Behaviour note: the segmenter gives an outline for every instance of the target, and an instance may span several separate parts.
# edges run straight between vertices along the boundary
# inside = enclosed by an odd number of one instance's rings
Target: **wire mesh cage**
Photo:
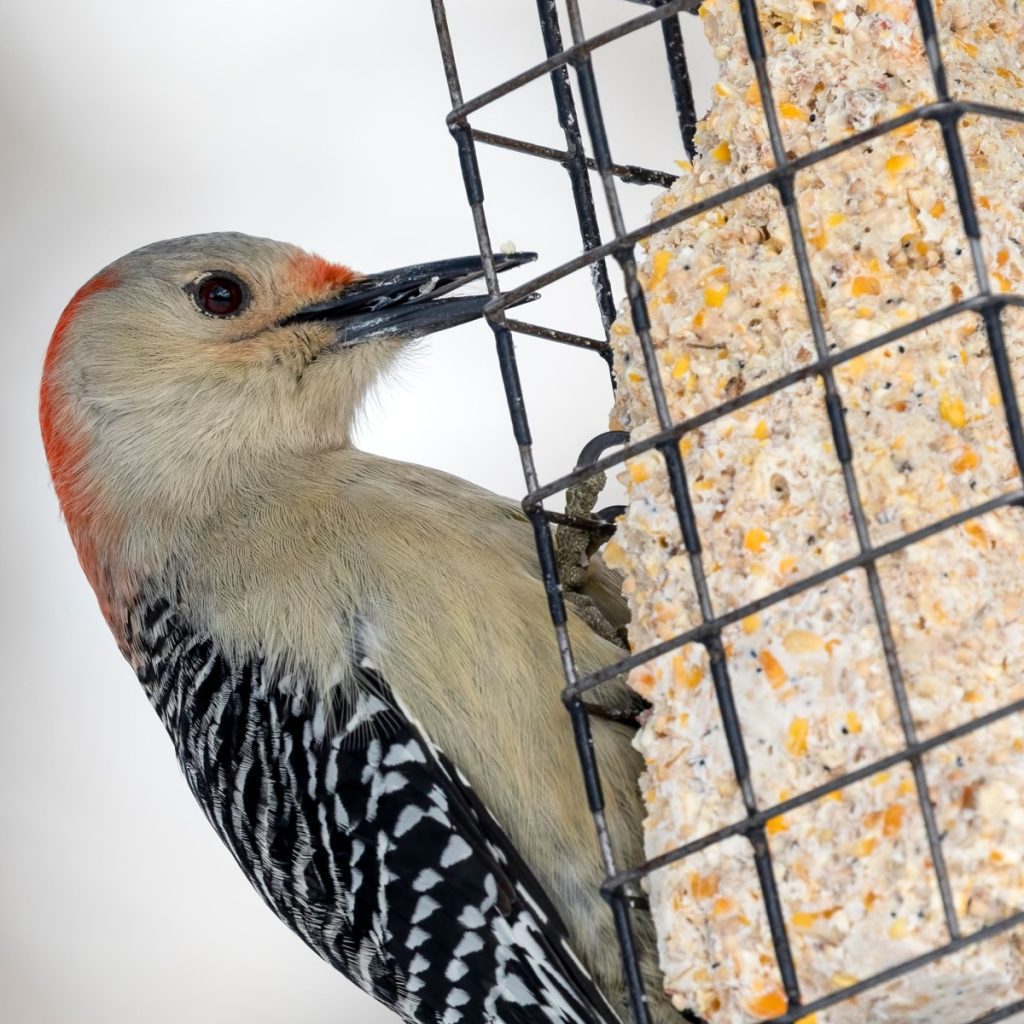
[[[923,739],[915,723],[877,565],[879,560],[999,508],[1024,504],[1020,486],[879,545],[872,543],[854,472],[854,451],[835,371],[844,363],[970,311],[981,318],[1017,469],[1024,472],[1024,431],[1003,329],[1003,311],[1024,305],[1022,296],[992,289],[982,249],[982,234],[958,123],[967,115],[1024,122],[1024,113],[952,97],[932,0],[917,0],[916,9],[934,90],[933,101],[800,156],[787,151],[773,95],[757,0],[738,0],[745,43],[755,74],[775,168],[636,229],[627,229],[619,196],[620,185],[670,186],[675,174],[614,160],[593,65],[596,50],[647,27],[659,31],[682,146],[692,158],[697,117],[680,19],[696,11],[698,0],[640,0],[622,1],[626,19],[609,30],[587,37],[580,0],[564,0],[571,43],[564,42],[557,0],[535,0],[546,59],[475,97],[464,99],[444,0],[431,0],[452,104],[448,125],[456,144],[491,296],[485,315],[492,328],[527,490],[523,506],[532,523],[565,677],[564,701],[572,719],[589,802],[607,875],[604,886],[621,944],[634,1021],[649,1022],[633,936],[632,914],[643,912],[642,878],[738,835],[750,841],[787,1006],[770,1018],[771,1024],[801,1021],[964,949],[985,942],[1024,924],[1024,910],[976,930],[965,929],[956,905],[926,772],[926,754],[1024,710],[1024,701],[1015,701]],[[786,214],[815,357],[806,365],[679,423],[670,416],[651,337],[647,300],[638,272],[634,246],[642,239],[764,187],[775,190]],[[855,569],[863,571],[902,734],[901,749],[768,807],[757,800],[722,636],[727,626]],[[804,999],[765,829],[770,821],[900,764],[911,770],[944,919],[946,940],[925,953],[811,999]],[[827,343],[798,203],[797,173],[919,121],[934,123],[940,132],[976,280],[962,283],[965,298],[840,351]],[[855,555],[736,608],[716,613],[702,564],[702,542],[679,442],[705,425],[811,377],[819,381],[859,548]],[[616,864],[604,816],[601,781],[590,739],[584,697],[590,690],[659,656],[695,642],[706,649],[732,764],[746,816],[641,865]],[[696,627],[650,648],[635,651],[602,671],[582,676],[573,658],[551,526],[577,520],[545,508],[543,503],[572,485],[654,449],[663,459],[703,618]],[[612,364],[609,334],[618,307],[608,270],[610,260],[622,271],[625,301],[643,353],[660,431],[639,441],[614,432],[595,439],[574,469],[549,482],[539,479],[513,337],[523,333],[584,349]],[[564,166],[581,242],[580,254],[503,294],[497,283],[477,153],[480,146],[494,146]],[[473,127],[474,115],[500,99],[544,77],[550,80],[565,148],[554,148]],[[528,296],[574,274],[590,274],[604,339],[512,319],[506,312]],[[1024,999],[993,1009],[960,1024],[993,1024],[1024,1012]],[[593,179],[598,180],[612,234],[602,238]],[[582,523],[595,530],[608,529],[606,521]]]

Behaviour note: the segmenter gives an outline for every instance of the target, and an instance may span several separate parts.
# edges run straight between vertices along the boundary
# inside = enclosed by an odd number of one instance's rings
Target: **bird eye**
[[[240,311],[247,299],[247,291],[242,283],[235,278],[224,274],[215,274],[206,278],[196,286],[193,292],[196,303],[203,312],[220,317],[232,316]]]

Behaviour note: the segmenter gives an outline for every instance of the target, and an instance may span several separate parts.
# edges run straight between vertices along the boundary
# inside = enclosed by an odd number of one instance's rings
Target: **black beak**
[[[388,271],[359,279],[334,298],[302,309],[281,321],[282,325],[304,322],[328,322],[336,324],[339,330],[339,348],[377,339],[398,336],[411,339],[468,322],[480,317],[490,297],[486,294],[460,295],[449,294],[484,276],[481,257],[463,257]],[[536,260],[536,253],[495,254],[494,265],[499,272]],[[532,295],[521,301],[530,301],[537,296]]]

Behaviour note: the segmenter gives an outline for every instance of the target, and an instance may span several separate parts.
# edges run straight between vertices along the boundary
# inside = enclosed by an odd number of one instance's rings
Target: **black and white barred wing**
[[[311,948],[366,991],[415,1024],[620,1024],[567,945],[564,925],[527,866],[464,779],[402,710],[382,678],[363,662],[358,694],[345,709],[329,709],[308,678],[267,673],[260,657],[232,659],[204,632],[196,629],[164,598],[141,604],[129,624],[129,644],[140,680],[166,727],[189,785],[214,828],[263,899]]]
[[[363,716],[381,716],[383,728],[366,730],[370,738],[363,752],[369,797],[361,822],[350,821],[351,839],[365,842],[364,871],[352,895],[357,917],[353,934],[362,936],[355,960],[366,970],[359,982],[374,992],[384,980],[390,961],[401,987],[387,1001],[408,1020],[430,1024],[618,1024],[619,1020],[567,945],[565,926],[541,886],[463,776],[396,705],[385,683],[364,663],[369,695],[347,728],[360,730]]]

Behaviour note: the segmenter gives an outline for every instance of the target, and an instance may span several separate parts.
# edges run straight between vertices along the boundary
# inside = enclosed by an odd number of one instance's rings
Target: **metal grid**
[[[652,8],[610,30],[587,38],[578,0],[565,0],[572,45],[564,46],[556,0],[535,0],[548,59],[468,101],[463,98],[443,0],[431,0],[453,108],[447,122],[456,143],[491,298],[484,313],[492,328],[527,489],[523,506],[532,523],[566,683],[562,696],[570,714],[606,874],[603,893],[611,905],[622,950],[634,1022],[649,1024],[630,917],[642,900],[637,883],[649,873],[740,834],[751,842],[788,1009],[764,1024],[789,1024],[1024,923],[1024,911],[964,935],[955,908],[922,760],[927,752],[1024,710],[1023,699],[923,741],[917,736],[876,566],[877,560],[997,508],[1024,504],[1024,490],[1017,489],[882,545],[872,547],[853,469],[853,453],[833,370],[840,364],[970,310],[982,316],[1017,466],[1024,480],[1024,432],[1002,330],[1002,309],[1024,306],[1024,296],[992,293],[982,252],[981,233],[957,121],[966,114],[1024,122],[1024,112],[950,98],[932,0],[915,0],[934,86],[935,101],[793,160],[786,155],[772,94],[756,0],[739,0],[747,49],[756,72],[776,168],[633,231],[626,231],[616,181],[667,187],[675,175],[613,161],[591,60],[593,51],[634,31],[660,24],[683,144],[692,158],[696,116],[678,15],[695,11],[700,0],[631,0]],[[933,121],[940,127],[978,286],[973,296],[840,352],[830,352],[817,303],[793,186],[797,172],[915,121]],[[767,821],[903,762],[912,768],[948,933],[946,944],[810,1002],[803,1002],[765,833]],[[724,627],[856,568],[865,572],[905,742],[903,749],[768,808],[757,805],[721,637]],[[644,292],[638,280],[634,246],[639,240],[767,185],[775,188],[785,208],[817,359],[795,371],[682,422],[672,423],[658,371]],[[727,613],[715,615],[701,562],[701,544],[678,441],[699,427],[812,376],[822,381],[830,427],[860,548],[859,554]],[[733,766],[747,817],[636,867],[620,868],[612,851],[583,695],[597,685],[690,642],[706,647]],[[544,509],[543,501],[592,475],[654,448],[662,454],[704,621],[697,627],[582,678],[573,659],[550,525],[569,518]],[[642,441],[624,444],[611,456],[601,453],[627,439],[611,434],[595,440],[575,470],[545,484],[538,479],[512,333],[524,333],[590,350],[612,363],[607,333],[616,313],[606,262],[610,257],[620,266],[634,329],[639,338],[661,430]],[[497,284],[476,145],[492,145],[563,164],[568,173],[583,247],[582,254],[503,294]],[[545,75],[550,77],[566,149],[558,150],[472,128],[469,117],[492,102]],[[606,338],[600,340],[508,319],[505,310],[538,290],[588,267]],[[605,242],[600,236],[589,174],[598,172],[615,236]],[[994,1024],[1024,1011],[1022,999],[963,1024]],[[572,65],[593,156],[587,157],[568,69]]]

